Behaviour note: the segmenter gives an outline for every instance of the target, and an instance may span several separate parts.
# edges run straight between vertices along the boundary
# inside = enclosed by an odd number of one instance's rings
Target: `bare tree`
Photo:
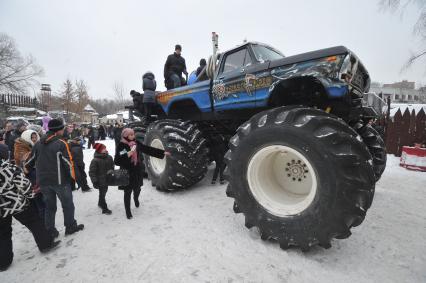
[[[75,92],[74,87],[70,79],[68,78],[62,85],[62,87],[59,93],[60,97],[61,97],[63,106],[63,110],[68,114],[72,109],[74,105],[75,99]]]
[[[122,82],[116,81],[115,81],[112,87],[114,94],[115,99],[119,107],[119,108],[123,108],[124,106],[126,91],[124,87]]]
[[[426,55],[426,0],[380,0],[380,6],[383,10],[388,11],[395,12],[399,11],[403,15],[408,6],[412,5],[416,5],[419,11],[419,15],[415,24],[413,27],[413,34],[418,37],[422,40],[423,48],[415,52],[413,52],[403,67],[404,70],[409,67],[416,61],[420,58]]]
[[[75,112],[82,117],[82,115],[84,108],[89,102],[88,87],[85,81],[81,79],[75,82],[75,88],[76,86],[75,95],[76,100],[75,107]]]
[[[30,55],[23,57],[17,48],[15,41],[9,36],[3,33],[0,33],[0,91],[24,94],[27,92],[28,87],[38,84],[35,78],[41,76],[43,73],[43,69],[37,64],[35,59]]]

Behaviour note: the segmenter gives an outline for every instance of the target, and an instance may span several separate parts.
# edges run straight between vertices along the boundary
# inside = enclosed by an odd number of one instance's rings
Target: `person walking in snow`
[[[98,206],[102,209],[102,213],[109,215],[112,213],[108,208],[105,198],[108,190],[107,177],[107,172],[114,169],[114,163],[113,158],[109,155],[105,145],[100,143],[95,143],[94,147],[95,149],[94,157],[91,162],[89,171],[89,175],[91,179],[92,183],[95,188],[99,190]]]
[[[127,218],[131,220],[132,216],[130,206],[130,202],[132,191],[134,200],[135,206],[139,208],[139,197],[143,180],[140,151],[148,155],[161,159],[165,158],[165,155],[169,155],[169,153],[159,149],[144,145],[135,141],[135,134],[132,128],[125,128],[122,132],[120,141],[116,149],[115,157],[114,161],[116,165],[120,166],[120,168],[128,170],[129,176],[129,185],[120,187],[118,188],[124,191],[124,204]]]
[[[20,138],[15,141],[14,151],[14,155],[15,165],[19,167],[24,170],[26,177],[30,180],[34,196],[31,201],[33,202],[39,213],[40,218],[42,219],[44,224],[45,204],[40,189],[36,179],[36,169],[34,168],[28,171],[24,168],[24,164],[31,154],[33,146],[38,142],[40,138],[38,134],[33,130],[25,130],[22,134]]]
[[[74,217],[75,209],[72,195],[71,182],[75,177],[74,167],[71,153],[67,142],[62,139],[65,125],[61,119],[52,119],[48,125],[49,130],[34,147],[32,151],[31,157],[25,165],[28,171],[35,166],[37,170],[37,178],[46,204],[45,221],[46,228],[53,237],[57,237],[59,233],[55,226],[55,218],[57,207],[57,196],[61,202],[64,216],[65,231],[65,235],[69,235],[85,229],[83,224],[78,224]]]
[[[23,225],[27,227],[32,234],[40,252],[47,253],[56,247],[61,241],[54,241],[54,237],[46,230],[44,224],[30,200],[33,195],[31,191],[31,183],[24,175],[20,168],[11,164],[3,158],[0,162],[0,181],[3,185],[0,189],[0,272],[7,270],[12,263],[14,255],[13,253],[12,232],[12,218],[16,219]]]
[[[82,190],[82,192],[88,192],[92,189],[88,186],[87,179],[87,175],[85,172],[85,166],[82,146],[81,144],[82,140],[79,136],[69,141],[68,141],[70,148],[71,153],[73,158],[75,171],[75,175],[76,179],[72,181],[72,189],[75,190],[76,183]]]

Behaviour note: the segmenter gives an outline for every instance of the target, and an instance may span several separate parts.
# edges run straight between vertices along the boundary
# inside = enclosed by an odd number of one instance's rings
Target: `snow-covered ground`
[[[256,231],[248,231],[244,225],[243,216],[235,214],[232,209],[233,200],[225,196],[225,186],[213,186],[209,184],[212,172],[202,183],[187,191],[176,193],[159,193],[146,182],[141,195],[141,208],[133,208],[133,220],[127,220],[124,213],[123,192],[111,187],[107,195],[107,201],[112,212],[112,216],[102,215],[97,205],[98,192],[83,193],[79,191],[74,193],[77,220],[86,226],[84,231],[71,236],[64,237],[63,216],[59,205],[57,216],[57,224],[62,242],[60,248],[46,255],[39,253],[30,233],[15,221],[13,235],[15,259],[9,270],[0,274],[0,282],[143,282],[351,282],[426,282],[426,173],[409,171],[398,166],[398,158],[389,155],[387,169],[377,186],[374,202],[363,224],[352,230],[353,234],[348,240],[333,240],[331,249],[316,248],[306,254],[296,250],[282,251],[277,244],[262,241]],[[85,150],[86,168],[89,164],[94,150]],[[106,141],[109,151],[114,152],[113,141]]]

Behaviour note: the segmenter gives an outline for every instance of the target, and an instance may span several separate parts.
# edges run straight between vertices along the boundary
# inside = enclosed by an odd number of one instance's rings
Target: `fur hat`
[[[64,129],[65,126],[62,120],[56,118],[49,121],[48,126],[49,131],[56,132],[61,130]]]
[[[32,146],[34,145],[34,144],[31,139],[32,134],[36,134],[37,135],[37,139],[38,141],[40,137],[39,136],[36,131],[30,130],[25,130],[21,135],[21,139],[28,143]]]

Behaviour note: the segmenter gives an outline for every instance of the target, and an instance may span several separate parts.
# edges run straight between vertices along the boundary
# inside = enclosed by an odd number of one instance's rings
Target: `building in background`
[[[385,99],[390,97],[392,102],[401,103],[426,103],[426,90],[424,87],[419,89],[415,89],[415,82],[411,82],[404,80],[400,82],[396,82],[392,84],[385,84],[381,85],[376,83],[371,85],[370,92],[374,92],[380,95]]]

